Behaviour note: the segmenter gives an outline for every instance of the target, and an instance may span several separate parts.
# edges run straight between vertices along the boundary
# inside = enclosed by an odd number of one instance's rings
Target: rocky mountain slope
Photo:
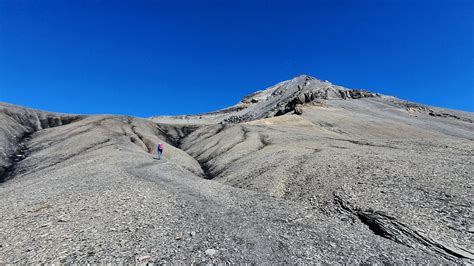
[[[75,262],[136,262],[323,263],[472,263],[474,259],[474,217],[472,209],[474,165],[474,114],[425,106],[362,90],[351,90],[303,75],[245,97],[240,103],[226,109],[201,115],[143,118],[103,115],[71,115],[46,112],[0,103],[0,220],[0,263]],[[158,142],[165,142],[165,160],[155,160],[154,149]]]

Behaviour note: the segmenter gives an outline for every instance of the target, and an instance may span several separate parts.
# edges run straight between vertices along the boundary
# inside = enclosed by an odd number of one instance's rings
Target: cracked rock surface
[[[362,90],[351,90],[303,75],[248,96],[235,106],[207,114],[175,117],[163,116],[146,119],[124,116],[96,115],[84,116],[44,112],[0,103],[0,263],[220,263],[350,263],[445,264],[474,263],[474,234],[473,193],[474,159],[474,114],[425,106]],[[164,160],[157,160],[154,154],[156,143],[165,143]]]

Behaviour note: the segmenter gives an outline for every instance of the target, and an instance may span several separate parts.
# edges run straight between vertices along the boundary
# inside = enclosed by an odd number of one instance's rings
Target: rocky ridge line
[[[334,85],[327,81],[322,81],[307,75],[301,75],[291,80],[283,82],[265,90],[254,93],[243,98],[243,100],[232,109],[239,110],[222,121],[225,123],[238,123],[287,114],[293,112],[297,114],[301,114],[301,105],[314,103],[321,104],[326,100],[345,100],[358,99],[370,97],[382,97],[377,93],[373,93],[366,90],[356,89],[348,89]]]

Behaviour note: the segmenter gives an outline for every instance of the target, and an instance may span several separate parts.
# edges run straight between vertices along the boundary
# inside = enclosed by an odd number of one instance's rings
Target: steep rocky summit
[[[235,108],[242,109],[223,121],[232,122],[241,122],[282,115],[295,111],[298,105],[313,103],[321,103],[321,101],[329,99],[357,99],[367,97],[375,97],[380,95],[369,92],[365,90],[354,90],[346,89],[342,87],[334,85],[327,81],[321,81],[306,75],[302,75],[291,80],[280,83],[263,91],[260,91],[245,97]]]
[[[152,118],[152,120],[161,121],[165,121],[171,119],[175,121],[184,120],[188,122],[191,120],[195,123],[216,123],[220,122],[229,123],[239,123],[282,115],[293,112],[297,109],[301,110],[300,106],[304,104],[321,104],[324,100],[347,99],[358,99],[368,97],[381,97],[381,95],[364,90],[348,89],[332,84],[328,81],[322,81],[307,75],[301,75],[291,80],[285,81],[264,90],[256,92],[243,98],[241,102],[231,107],[218,111],[210,113],[192,116],[165,117],[161,116]]]

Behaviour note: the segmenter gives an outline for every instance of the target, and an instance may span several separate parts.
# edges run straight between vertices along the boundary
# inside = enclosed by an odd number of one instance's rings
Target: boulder
[[[303,114],[303,112],[302,105],[299,104],[295,106],[294,111],[295,114],[299,115]]]

